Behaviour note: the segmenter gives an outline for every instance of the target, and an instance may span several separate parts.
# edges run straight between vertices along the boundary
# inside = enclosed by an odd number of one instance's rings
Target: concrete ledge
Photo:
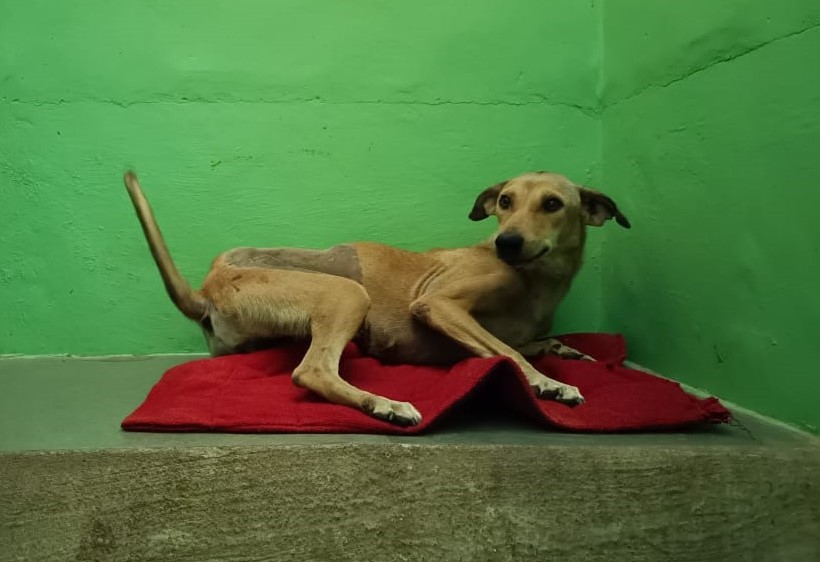
[[[742,420],[747,429],[724,427],[677,434],[585,435],[546,432],[477,405],[430,436],[412,437],[300,435],[125,434],[116,425],[139,401],[164,368],[183,359],[166,357],[116,363],[73,359],[0,361],[0,560],[192,560],[356,560],[391,560],[734,561],[820,561],[820,447],[817,439],[746,415]]]
[[[763,451],[741,447],[672,449],[661,447],[361,445],[340,445],[133,450],[21,454],[2,459],[0,496],[3,560],[199,560],[406,560],[727,561],[736,560],[809,562],[820,559],[820,496],[817,471],[820,455],[817,450]]]

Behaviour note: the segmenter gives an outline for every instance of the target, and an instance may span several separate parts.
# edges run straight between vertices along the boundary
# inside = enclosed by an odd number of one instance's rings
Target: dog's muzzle
[[[512,263],[518,261],[521,257],[524,244],[524,240],[522,236],[516,233],[502,233],[497,236],[495,240],[496,251],[499,258],[508,263]]]
[[[522,236],[516,233],[502,233],[497,236],[495,240],[496,252],[498,257],[509,265],[518,266],[525,265],[534,261],[548,253],[551,249],[549,244],[545,245],[539,252],[532,256],[524,257],[524,240]]]

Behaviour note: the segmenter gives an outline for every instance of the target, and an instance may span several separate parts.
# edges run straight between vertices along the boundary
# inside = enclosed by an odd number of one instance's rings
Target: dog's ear
[[[620,211],[615,203],[611,198],[598,191],[584,187],[579,186],[579,190],[583,209],[586,219],[586,224],[593,226],[601,226],[607,221],[614,218],[619,225],[628,229],[632,227],[629,221]]]
[[[500,192],[508,181],[504,181],[490,187],[481,192],[476,199],[473,208],[469,214],[469,218],[474,221],[479,221],[485,219],[490,215],[495,213],[496,201]]]

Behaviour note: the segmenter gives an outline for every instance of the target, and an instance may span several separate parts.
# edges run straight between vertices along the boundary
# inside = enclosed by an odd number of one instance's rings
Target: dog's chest
[[[540,314],[531,307],[512,305],[509,309],[489,312],[476,313],[475,318],[483,327],[501,341],[513,347],[523,345],[532,341],[538,334],[540,326],[543,321]]]

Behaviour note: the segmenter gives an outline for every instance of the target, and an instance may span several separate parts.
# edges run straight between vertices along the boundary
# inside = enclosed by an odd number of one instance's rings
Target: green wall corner
[[[758,411],[817,432],[820,427],[820,379],[814,370],[820,356],[816,342],[820,304],[820,242],[816,222],[820,191],[812,187],[820,175],[820,75],[813,70],[820,47],[820,4],[806,0],[773,6],[761,1],[650,3],[635,0],[607,3],[604,18],[606,54],[603,120],[603,183],[617,185],[626,196],[623,204],[637,216],[631,236],[606,238],[602,273],[604,329],[622,331],[630,342],[633,359],[668,375]]]

